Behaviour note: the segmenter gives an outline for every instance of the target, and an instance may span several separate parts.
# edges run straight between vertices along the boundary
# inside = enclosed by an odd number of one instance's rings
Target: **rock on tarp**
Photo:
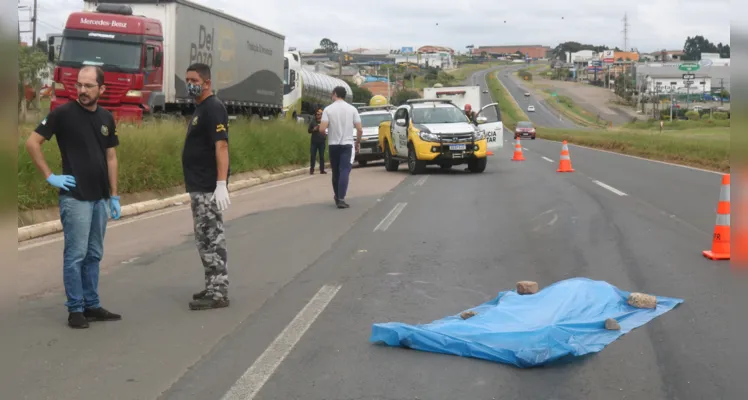
[[[373,325],[370,342],[431,352],[470,357],[514,365],[521,368],[540,366],[569,355],[580,356],[601,351],[604,347],[630,331],[671,310],[684,300],[657,296],[657,307],[653,309],[641,309],[630,306],[626,301],[630,293],[602,281],[595,281],[584,278],[574,278],[558,282],[533,295],[520,295],[514,291],[504,291],[492,300],[469,310],[477,314],[470,319],[462,319],[459,313],[428,324],[414,325],[392,322]],[[605,320],[611,317],[620,323],[621,329],[616,331],[606,330]]]

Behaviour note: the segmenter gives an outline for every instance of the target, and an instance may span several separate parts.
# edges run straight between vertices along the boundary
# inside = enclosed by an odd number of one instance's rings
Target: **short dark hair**
[[[345,88],[341,86],[338,86],[333,89],[333,92],[337,98],[341,99],[345,99],[347,93]]]
[[[94,69],[96,73],[96,79],[97,83],[100,87],[104,85],[104,71],[101,67],[97,66],[87,65],[89,66],[84,66],[79,72],[84,70],[87,69]]]
[[[211,72],[210,68],[207,64],[201,63],[194,63],[187,68],[187,72],[193,71],[197,72],[201,79],[206,81],[211,79]]]

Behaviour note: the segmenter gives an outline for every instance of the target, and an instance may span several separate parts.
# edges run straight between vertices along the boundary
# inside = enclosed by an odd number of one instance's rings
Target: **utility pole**
[[[722,93],[724,90],[724,78],[721,78],[720,81],[720,95],[719,93],[720,100],[720,104],[722,105],[724,104],[723,99]]]
[[[629,51],[628,46],[628,31],[629,25],[627,15],[627,13],[624,14],[623,23],[624,28],[623,26],[624,44],[623,51],[627,52]]]
[[[32,24],[33,24],[32,31],[33,29],[32,38],[32,47],[36,48],[37,28],[37,0],[34,0],[33,5],[33,11]]]

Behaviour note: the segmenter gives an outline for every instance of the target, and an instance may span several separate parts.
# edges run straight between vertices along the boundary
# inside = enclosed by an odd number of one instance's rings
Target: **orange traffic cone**
[[[491,150],[487,150],[487,156],[493,156],[494,154]]]
[[[517,138],[515,146],[514,157],[513,155],[512,161],[525,161],[523,154],[521,145],[520,140],[521,139]]]
[[[703,255],[711,260],[730,260],[730,175],[727,174],[722,177],[722,183],[717,211],[717,216],[712,244],[712,249],[703,251]]]
[[[559,170],[558,168],[557,172],[574,172],[574,169],[572,168],[569,151],[567,141],[563,141],[562,149],[560,157]]]

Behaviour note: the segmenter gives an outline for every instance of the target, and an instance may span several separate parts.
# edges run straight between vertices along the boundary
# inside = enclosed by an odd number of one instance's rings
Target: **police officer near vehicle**
[[[186,190],[190,194],[196,244],[204,269],[205,289],[193,295],[193,300],[189,304],[190,310],[202,310],[229,307],[228,293],[227,250],[223,219],[223,213],[230,204],[227,182],[229,177],[228,114],[223,104],[213,93],[211,85],[211,71],[209,65],[197,63],[188,67],[186,74],[187,93],[195,100],[196,107],[189,124],[182,156],[183,171]]]
[[[472,108],[470,104],[466,104],[464,107],[464,110],[466,115],[471,123],[475,124],[475,112],[472,111]]]
[[[111,112],[97,105],[99,98],[106,90],[103,70],[99,67],[85,66],[79,72],[76,84],[78,101],[69,102],[52,110],[26,141],[26,148],[37,168],[51,185],[59,190],[60,218],[64,234],[63,267],[63,280],[67,300],[65,304],[68,310],[68,325],[75,329],[89,328],[88,321],[107,321],[120,320],[121,316],[101,307],[98,290],[100,263],[103,256],[105,233],[109,215],[115,220],[120,218],[121,208],[117,189],[118,163],[115,149],[119,144],[115,121]],[[62,160],[62,175],[55,175],[48,166],[42,151],[42,144],[55,136]]]
[[[320,132],[319,127],[322,117],[323,111],[322,109],[318,109],[313,120],[310,123],[308,127],[308,131],[311,135],[311,151],[310,174],[313,176],[316,162],[317,154],[319,154],[320,166],[320,174],[326,174],[325,167],[325,162],[324,155],[327,135],[324,131]]]

